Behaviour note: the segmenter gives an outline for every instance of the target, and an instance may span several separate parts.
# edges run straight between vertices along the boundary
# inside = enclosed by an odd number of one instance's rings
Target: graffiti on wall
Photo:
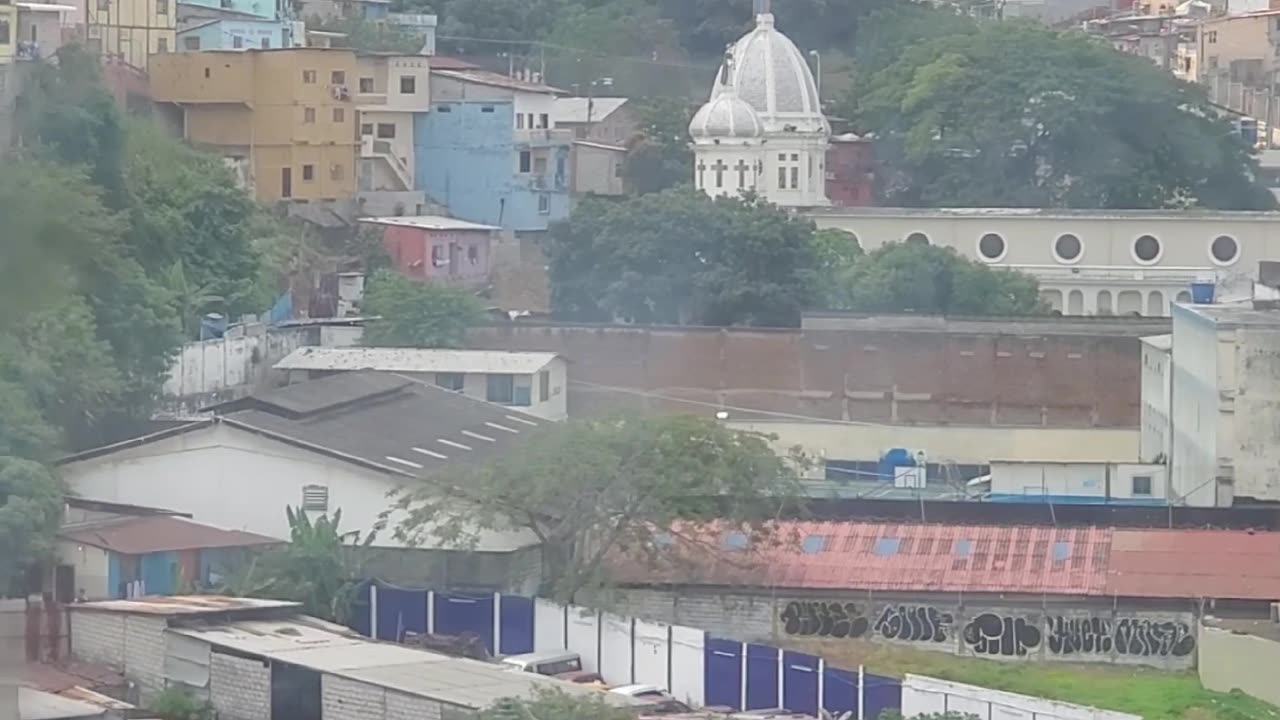
[[[869,622],[854,603],[847,603],[820,601],[792,601],[787,604],[780,616],[787,634],[805,637],[860,638],[865,634],[869,626]]]
[[[1178,621],[1125,618],[1116,619],[1093,617],[1071,618],[1057,616],[1046,619],[1049,652],[1062,655],[1121,655],[1145,657],[1185,657],[1192,654],[1196,646],[1195,634],[1186,623]]]
[[[912,605],[886,605],[873,626],[874,631],[886,639],[903,641],[940,643],[946,641],[954,619],[951,613],[942,612],[932,606]]]
[[[1002,616],[994,613],[986,612],[975,617],[964,627],[963,636],[965,643],[977,654],[1011,656],[1024,656],[1041,644],[1041,632],[1035,622],[1022,617]]]

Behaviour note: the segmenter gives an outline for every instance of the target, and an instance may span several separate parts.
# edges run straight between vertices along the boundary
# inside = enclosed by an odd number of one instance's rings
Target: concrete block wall
[[[698,627],[720,637],[787,647],[789,640],[795,642],[844,640],[907,646],[918,649],[997,660],[1126,664],[1182,671],[1196,666],[1196,614],[1188,607],[1096,604],[1082,599],[1017,599],[949,594],[886,595],[837,591],[760,594],[690,590],[677,592],[634,588],[613,592],[611,599],[614,611],[647,619]]]
[[[137,685],[143,704],[165,688],[164,668],[165,644],[164,634],[167,624],[165,619],[103,612],[78,611],[72,612],[70,625],[71,651],[74,656],[85,661],[108,665]]]
[[[442,704],[425,698],[415,697],[356,680],[325,674],[321,679],[322,707],[324,720],[441,720]]]
[[[210,659],[210,700],[220,720],[261,720],[271,716],[271,673],[269,665],[263,661],[224,654],[214,651]]]

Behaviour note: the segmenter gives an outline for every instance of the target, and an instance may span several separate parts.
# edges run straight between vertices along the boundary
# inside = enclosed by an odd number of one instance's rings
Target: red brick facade
[[[1140,335],[1163,332],[1150,320],[1096,334],[1055,334],[1052,318],[1034,323],[1040,332],[1031,335],[998,321],[974,323],[990,330],[964,332],[912,329],[891,329],[775,330],[512,324],[474,329],[468,342],[471,348],[556,351],[569,359],[570,413],[578,416],[608,409],[631,409],[654,412],[711,412],[711,408],[669,398],[828,419],[899,423],[1074,427],[1137,427],[1140,409]],[[750,417],[737,410],[734,418]]]

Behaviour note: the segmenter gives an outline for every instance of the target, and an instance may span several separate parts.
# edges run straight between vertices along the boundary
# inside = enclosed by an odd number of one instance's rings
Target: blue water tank
[[[227,328],[227,320],[225,316],[219,313],[210,313],[202,317],[200,331],[200,340],[219,338],[223,337]]]
[[[1212,282],[1192,282],[1190,286],[1192,301],[1195,304],[1213,304],[1215,296],[1215,284]]]

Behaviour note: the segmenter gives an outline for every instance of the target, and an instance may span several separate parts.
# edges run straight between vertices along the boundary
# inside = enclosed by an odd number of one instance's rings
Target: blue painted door
[[[705,642],[704,678],[705,702],[706,706],[724,706],[741,710],[742,672],[742,656],[743,646],[740,642],[712,637],[708,637]]]
[[[784,686],[783,707],[794,712],[799,712],[816,717],[818,708],[818,673],[819,659],[814,656],[801,653],[783,652],[784,667]]]
[[[487,648],[491,654],[495,652],[494,641],[494,598],[492,594],[478,595],[471,595],[436,593],[434,600],[434,633],[442,635],[460,635],[464,633],[472,633],[484,639]]]
[[[746,692],[747,710],[779,708],[781,700],[778,685],[779,673],[778,668],[779,650],[769,646],[750,644],[747,649]]]
[[[145,593],[149,595],[168,595],[174,592],[174,579],[177,573],[178,561],[176,554],[171,552],[158,552],[142,555],[140,563],[140,578],[144,584]]]

